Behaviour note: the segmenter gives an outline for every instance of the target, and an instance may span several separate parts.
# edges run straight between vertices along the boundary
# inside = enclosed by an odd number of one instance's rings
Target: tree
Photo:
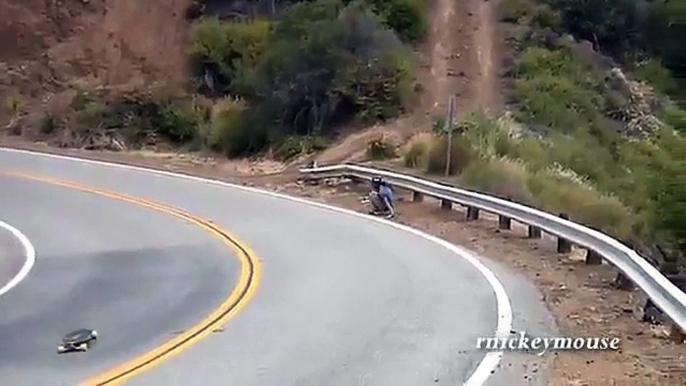
[[[664,174],[662,181],[660,192],[655,203],[654,218],[655,228],[675,251],[675,253],[682,259],[686,259],[686,161],[681,161],[674,166],[670,171]]]

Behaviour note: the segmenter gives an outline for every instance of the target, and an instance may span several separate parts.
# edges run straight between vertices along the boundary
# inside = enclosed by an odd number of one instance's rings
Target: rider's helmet
[[[375,190],[378,190],[379,188],[383,183],[382,177],[376,176],[374,177],[373,177],[371,182],[372,186]]]

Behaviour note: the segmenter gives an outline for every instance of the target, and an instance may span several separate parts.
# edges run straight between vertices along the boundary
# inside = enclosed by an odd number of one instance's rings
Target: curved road
[[[112,198],[3,172],[45,177],[161,202],[208,220],[240,237],[258,256],[262,272],[258,290],[241,312],[220,329],[170,359],[129,380],[134,385],[394,385],[462,384],[471,376],[486,354],[475,349],[477,337],[491,337],[511,304],[514,316],[513,327],[535,335],[549,335],[553,325],[534,288],[520,277],[484,261],[499,277],[509,296],[508,304],[498,306],[494,289],[477,267],[445,247],[415,234],[368,219],[234,187],[63,158],[0,150],[0,218],[22,230],[37,248],[37,262],[27,278],[0,299],[0,383],[18,385],[75,384],[144,353],[195,325],[224,301],[238,283],[241,264],[232,250],[206,230],[164,213]],[[96,347],[84,354],[56,356],[55,349],[62,334],[81,326],[98,329],[102,336]],[[521,364],[531,360],[507,353],[487,384],[512,384],[511,378],[524,375]],[[538,384],[546,384],[544,368],[537,375]]]

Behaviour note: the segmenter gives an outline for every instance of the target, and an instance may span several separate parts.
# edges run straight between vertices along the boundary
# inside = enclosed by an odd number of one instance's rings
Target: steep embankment
[[[107,89],[115,92],[154,84],[162,79],[168,87],[184,82],[184,43],[187,26],[183,13],[191,0],[120,0],[116,1],[6,0],[0,3],[0,15],[13,22],[0,24],[0,98],[4,105],[0,112],[0,125],[4,126],[17,113],[39,113],[41,109],[36,107],[48,103],[69,103],[74,88]]]

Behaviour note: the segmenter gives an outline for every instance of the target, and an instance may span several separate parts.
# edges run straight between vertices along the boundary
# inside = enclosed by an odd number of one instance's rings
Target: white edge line
[[[34,265],[35,264],[36,256],[35,248],[27,237],[20,231],[11,225],[0,220],[0,228],[3,228],[11,233],[15,238],[19,240],[23,247],[25,255],[25,260],[23,265],[19,272],[6,284],[0,289],[0,297],[2,296],[20,283],[28,274]]]
[[[333,211],[384,224],[426,239],[442,246],[464,259],[471,264],[481,273],[491,286],[495,295],[498,318],[495,337],[507,337],[511,329],[513,316],[510,302],[504,287],[495,274],[470,252],[449,242],[411,227],[381,218],[371,216],[350,210],[326,204],[284,194],[196,176],[180,173],[158,170],[112,162],[107,162],[76,157],[59,155],[19,149],[0,147],[1,151],[26,154],[85,163],[109,167],[113,167],[149,173],[216,185],[274,197]],[[503,351],[492,351],[487,353],[471,375],[463,384],[463,386],[476,386],[483,385],[498,365],[503,355]]]

